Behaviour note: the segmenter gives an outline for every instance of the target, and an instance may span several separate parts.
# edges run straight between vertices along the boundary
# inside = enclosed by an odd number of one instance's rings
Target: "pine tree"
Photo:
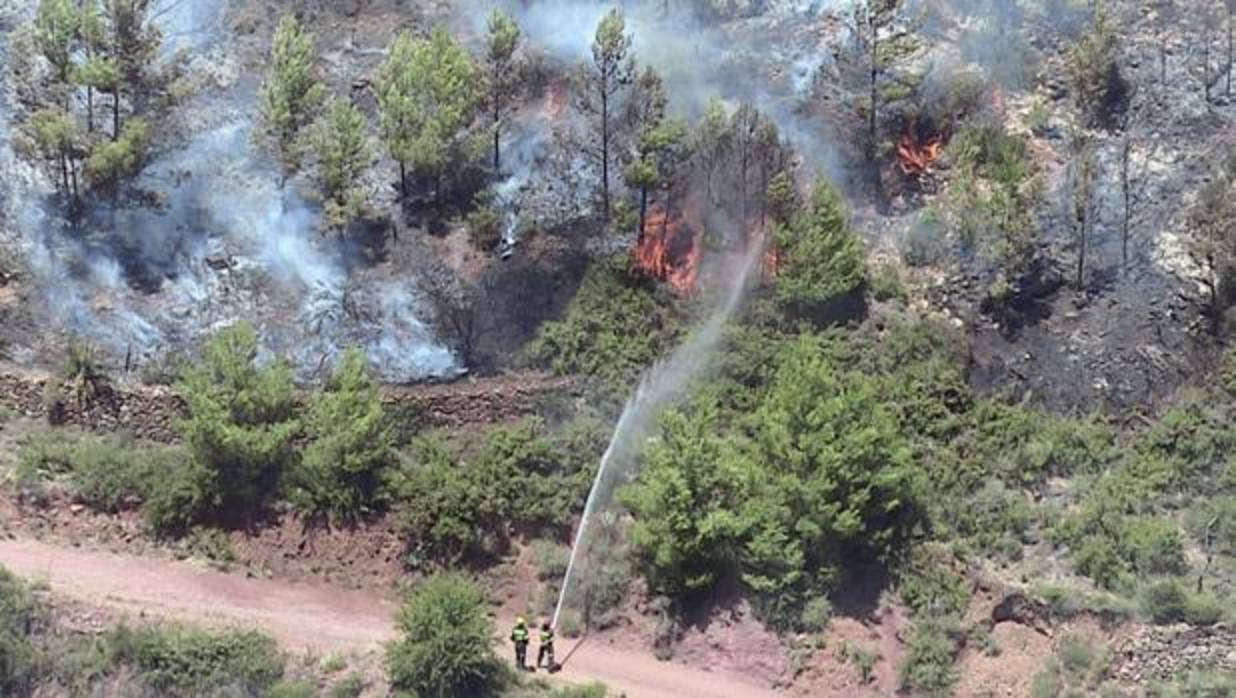
[[[274,35],[270,71],[261,92],[260,105],[265,135],[277,157],[284,179],[299,168],[302,157],[301,138],[303,130],[316,120],[327,97],[326,90],[317,75],[313,35],[304,31],[294,16],[288,15],[282,19]]]
[[[343,356],[324,389],[316,394],[308,411],[305,426],[310,439],[292,479],[291,500],[306,511],[351,520],[375,509],[384,470],[396,461],[390,424],[384,409],[378,385],[370,373],[364,353],[357,349],[350,349]]]
[[[398,36],[377,80],[382,138],[392,157],[400,165],[401,193],[407,194],[407,170],[409,165],[434,181],[436,196],[442,195],[442,177],[448,165],[458,163],[462,143],[474,119],[481,95],[477,85],[480,75],[471,56],[448,32],[438,29],[427,39],[415,39],[406,33]]]
[[[71,0],[41,0],[34,22],[33,36],[36,47],[53,69],[53,79],[54,101],[60,102],[64,113],[69,115],[74,67],[74,54],[80,19],[77,9]]]
[[[581,110],[595,119],[593,135],[596,140],[591,150],[593,157],[601,166],[601,192],[603,216],[608,222],[611,211],[610,173],[618,150],[616,141],[619,133],[620,99],[624,90],[630,85],[635,73],[634,59],[631,54],[632,36],[626,33],[625,15],[615,7],[599,22],[592,47],[592,66],[586,73],[579,104]]]
[[[500,143],[504,111],[517,89],[515,69],[515,54],[521,39],[520,27],[500,9],[494,9],[489,18],[486,64],[486,84],[492,119],[493,139],[493,166],[495,170],[500,170]]]
[[[342,232],[362,214],[366,203],[365,193],[358,184],[370,162],[371,148],[367,132],[367,120],[357,107],[348,101],[337,100],[327,110],[325,117],[313,127],[312,140],[318,165],[317,174],[324,203],[328,225]]]

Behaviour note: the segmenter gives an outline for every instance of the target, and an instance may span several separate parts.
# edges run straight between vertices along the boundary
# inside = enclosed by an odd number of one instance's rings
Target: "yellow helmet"
[[[524,617],[521,616],[516,618],[516,625],[518,626],[522,626],[526,625],[526,622]]]

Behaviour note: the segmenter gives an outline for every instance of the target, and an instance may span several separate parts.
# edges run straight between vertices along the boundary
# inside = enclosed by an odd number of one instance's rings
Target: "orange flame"
[[[699,274],[701,251],[698,234],[686,229],[681,220],[674,217],[669,217],[662,211],[650,211],[646,218],[644,233],[638,240],[633,253],[635,265],[649,275],[667,283],[681,295],[689,295],[695,290]]]
[[[944,141],[943,136],[938,134],[931,136],[925,141],[921,141],[913,128],[909,128],[904,131],[899,139],[897,149],[897,155],[899,166],[904,173],[911,176],[918,176],[926,173],[939,157],[943,149]]]

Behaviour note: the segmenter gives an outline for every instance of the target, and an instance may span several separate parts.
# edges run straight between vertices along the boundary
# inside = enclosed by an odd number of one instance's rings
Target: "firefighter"
[[[539,643],[538,656],[536,665],[538,669],[543,665],[552,673],[556,668],[554,660],[554,631],[548,622],[543,622],[540,629],[539,636]]]
[[[528,669],[526,662],[527,649],[529,642],[529,632],[524,617],[518,617],[511,635],[511,640],[515,645],[516,664],[519,669],[524,670]]]

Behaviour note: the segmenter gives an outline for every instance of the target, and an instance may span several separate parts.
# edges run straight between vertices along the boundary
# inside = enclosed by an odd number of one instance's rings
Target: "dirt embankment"
[[[31,418],[47,418],[50,410],[53,421],[102,432],[127,431],[139,438],[163,442],[176,441],[175,420],[184,414],[184,400],[168,387],[115,384],[104,386],[92,399],[79,401],[68,389],[62,390],[59,401],[47,400],[49,374],[0,363],[0,404]],[[541,401],[550,395],[572,392],[574,383],[569,379],[531,373],[462,380],[446,384],[386,387],[383,396],[389,410],[399,418],[434,427],[458,427],[463,425],[506,422],[535,414]]]

